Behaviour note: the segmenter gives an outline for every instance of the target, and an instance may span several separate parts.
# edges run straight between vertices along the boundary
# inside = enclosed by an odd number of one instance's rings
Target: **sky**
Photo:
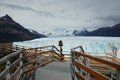
[[[13,20],[14,20],[19,23],[26,28],[31,29],[33,29],[39,32],[44,31],[48,31],[57,28],[90,28],[103,27],[112,26],[118,23],[120,23],[120,0],[0,0],[0,16],[3,16],[7,14],[13,18]]]

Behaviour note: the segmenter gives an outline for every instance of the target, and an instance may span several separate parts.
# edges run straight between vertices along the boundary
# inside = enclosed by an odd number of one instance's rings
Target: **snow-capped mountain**
[[[102,27],[92,31],[85,30],[81,31],[77,30],[74,30],[73,34],[76,36],[103,36],[116,37],[120,37],[120,33],[119,35],[120,31],[120,23],[119,23],[115,25],[114,25],[111,27]]]
[[[74,33],[75,31],[79,33],[82,32],[83,33],[85,31],[93,31],[95,29],[89,28],[83,28],[79,27],[67,28],[62,28],[58,27],[56,28],[51,31],[44,31],[41,33],[49,37],[65,36],[75,36]]]

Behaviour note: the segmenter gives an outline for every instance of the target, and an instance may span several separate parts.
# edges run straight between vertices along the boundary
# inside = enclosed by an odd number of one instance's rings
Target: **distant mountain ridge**
[[[44,35],[40,34],[37,32],[33,30],[32,29],[33,32],[30,31],[22,26],[18,23],[17,23],[8,15],[6,15],[0,18],[0,43],[5,42],[11,42],[20,41],[24,41],[33,39],[37,38],[46,37]]]
[[[114,37],[120,37],[120,23],[118,24],[117,24],[111,27],[104,27],[100,28],[94,27],[95,28],[89,27],[79,27],[65,28],[58,27],[54,29],[53,30],[48,32],[48,31],[43,32],[43,34],[47,35],[45,36],[53,37],[57,37],[62,36],[60,37],[65,36],[99,36]]]
[[[86,31],[88,30],[81,31],[79,32],[78,30],[74,30],[73,35],[78,36],[102,36],[115,37],[120,37],[120,23],[118,24],[117,24],[111,27],[104,27],[91,31]]]
[[[43,31],[42,33],[47,36],[50,37],[59,37],[70,36],[74,36],[73,33],[74,30],[77,29],[81,30],[81,28],[73,27],[69,28],[65,27],[66,28],[57,27],[52,30],[50,31]]]

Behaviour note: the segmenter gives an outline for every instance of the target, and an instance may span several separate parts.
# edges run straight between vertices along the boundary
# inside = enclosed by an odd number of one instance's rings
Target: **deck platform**
[[[51,46],[47,46],[34,48],[30,48],[22,46],[18,47],[20,46],[8,46],[4,49],[8,51],[9,51],[13,50],[14,52],[0,59],[0,68],[2,68],[0,71],[0,80],[5,80],[7,77],[7,80],[120,80],[120,59],[115,56],[108,53],[98,53],[96,54],[92,52],[93,53],[86,53],[82,47],[83,46],[74,47],[76,48],[71,49],[71,53],[62,55],[61,51],[58,49],[53,45]],[[10,76],[7,76],[8,75]]]
[[[70,66],[70,63],[68,62],[55,62],[51,63],[47,65],[36,70],[35,76],[35,80],[71,80]]]

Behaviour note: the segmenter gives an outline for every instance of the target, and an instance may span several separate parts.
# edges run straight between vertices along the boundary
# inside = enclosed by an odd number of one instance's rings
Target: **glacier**
[[[77,36],[71,37],[67,37],[63,36],[65,37],[49,37],[36,39],[28,41],[20,42],[14,42],[15,45],[19,45],[31,47],[35,48],[33,47],[38,47],[45,46],[54,45],[58,48],[59,48],[58,43],[59,40],[62,40],[63,42],[63,53],[68,54],[70,53],[70,49],[76,47],[80,45],[82,45],[86,53],[87,52],[102,53],[107,53],[112,54],[112,49],[113,47],[117,48],[117,56],[120,57],[120,38],[118,37],[83,37]]]

